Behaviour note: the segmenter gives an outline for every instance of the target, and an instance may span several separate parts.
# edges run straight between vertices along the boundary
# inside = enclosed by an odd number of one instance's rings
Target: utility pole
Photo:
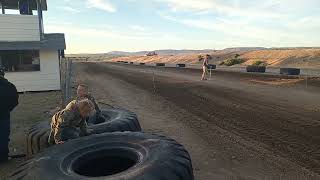
[[[5,0],[0,0],[2,12],[2,14],[5,14]]]
[[[37,4],[37,8],[38,16],[39,25],[40,39],[43,40],[44,38],[44,32],[43,23],[43,19],[42,4],[42,0],[36,0]]]

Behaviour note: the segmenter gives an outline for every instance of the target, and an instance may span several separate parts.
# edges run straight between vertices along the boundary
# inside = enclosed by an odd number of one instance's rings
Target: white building
[[[19,92],[32,91],[37,91],[60,90],[60,62],[66,48],[64,34],[44,34],[43,25],[43,20],[42,11],[47,9],[47,5],[46,0],[0,0],[2,12],[0,15],[0,65],[6,67],[6,78],[14,84],[15,84]],[[12,12],[12,10],[19,11],[21,14],[8,14],[8,12]]]

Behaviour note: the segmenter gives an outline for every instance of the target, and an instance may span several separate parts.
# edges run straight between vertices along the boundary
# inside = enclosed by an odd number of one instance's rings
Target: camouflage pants
[[[103,116],[102,117],[101,113],[95,113],[95,114],[87,118],[87,123],[90,124],[98,124],[104,122],[105,122],[105,120]]]

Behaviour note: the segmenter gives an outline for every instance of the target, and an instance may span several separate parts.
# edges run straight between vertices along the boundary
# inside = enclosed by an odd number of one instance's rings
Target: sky
[[[314,0],[76,0],[48,0],[48,11],[44,12],[45,33],[65,33],[67,45],[67,53],[105,53],[111,51],[131,51],[166,49],[221,49],[229,47],[285,47],[320,46],[320,0]]]

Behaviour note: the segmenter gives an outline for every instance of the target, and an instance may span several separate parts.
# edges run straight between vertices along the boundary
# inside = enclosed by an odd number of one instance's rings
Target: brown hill
[[[263,61],[270,66],[296,67],[307,68],[320,68],[320,48],[314,48],[312,49],[274,49],[260,50],[241,52],[217,51],[210,54],[213,58],[210,63],[218,64],[223,61],[232,58],[239,53],[240,57],[246,61],[241,65],[248,65],[252,64],[257,61]],[[169,55],[147,56],[137,56],[121,57],[112,59],[112,61],[124,61],[133,62],[156,63],[158,62],[163,63],[177,63],[196,64],[200,63],[198,60],[198,54],[186,54],[184,55]]]

